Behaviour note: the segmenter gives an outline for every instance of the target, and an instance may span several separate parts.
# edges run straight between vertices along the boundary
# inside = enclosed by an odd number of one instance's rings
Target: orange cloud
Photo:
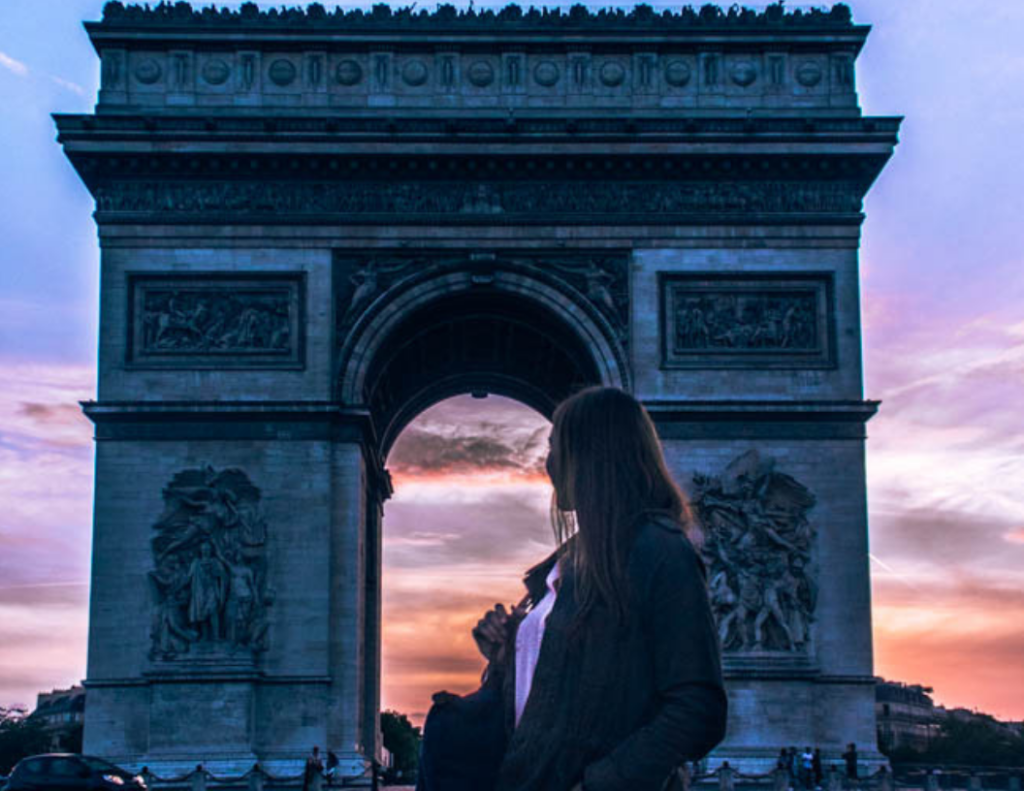
[[[873,616],[875,671],[880,676],[933,686],[935,702],[950,707],[976,707],[1000,719],[1021,719],[1024,714],[1024,682],[1020,659],[1024,652],[1024,634],[1019,625],[1024,622],[1024,575],[1002,575],[989,578],[952,568],[946,578],[915,583],[914,589],[894,579],[876,578],[873,583]]]

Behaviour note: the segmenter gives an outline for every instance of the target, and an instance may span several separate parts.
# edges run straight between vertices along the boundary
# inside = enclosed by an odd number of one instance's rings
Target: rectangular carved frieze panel
[[[660,273],[662,368],[826,368],[835,366],[833,288],[831,273],[781,275],[701,273],[674,274]]]
[[[136,368],[303,368],[305,363],[305,273],[257,273],[192,272],[188,273],[129,273],[126,366]]]

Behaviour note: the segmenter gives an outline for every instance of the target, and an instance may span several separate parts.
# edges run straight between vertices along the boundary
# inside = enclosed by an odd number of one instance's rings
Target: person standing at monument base
[[[706,754],[725,737],[728,703],[721,670],[721,647],[709,600],[706,567],[699,550],[702,537],[681,491],[669,474],[653,422],[638,400],[618,388],[590,387],[567,399],[555,409],[546,468],[554,488],[551,512],[558,549],[525,573],[524,583],[531,596],[530,610],[507,612],[502,604],[487,613],[472,633],[488,662],[484,677],[501,683],[508,742],[493,791],[673,791],[683,787],[677,768]]]

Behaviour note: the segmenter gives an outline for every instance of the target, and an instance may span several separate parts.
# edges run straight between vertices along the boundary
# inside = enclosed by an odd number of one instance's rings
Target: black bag
[[[433,703],[425,720],[420,744],[416,791],[489,791],[493,789],[506,748],[505,713],[502,695],[502,678],[500,674],[489,673],[481,688],[467,695],[458,695],[444,691],[433,694]],[[522,607],[529,599],[528,594],[517,607]]]

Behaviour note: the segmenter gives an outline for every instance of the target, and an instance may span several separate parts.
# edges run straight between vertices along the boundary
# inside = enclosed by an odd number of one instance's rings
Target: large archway
[[[479,256],[445,256],[441,261],[419,258],[424,267],[375,294],[358,297],[358,285],[346,303],[362,311],[350,319],[350,334],[342,346],[342,396],[365,404],[373,432],[367,457],[380,466],[388,485],[385,489],[368,477],[365,552],[363,740],[369,744],[379,723],[382,654],[383,542],[384,502],[393,491],[386,468],[388,454],[399,434],[416,416],[433,405],[457,394],[499,395],[518,400],[549,419],[557,403],[584,386],[605,383],[624,385],[625,372],[617,366],[622,354],[605,318],[562,281],[560,290],[552,286],[552,278],[534,275],[527,267],[537,267],[539,257],[510,260],[494,253],[483,258],[488,265],[482,273]]]
[[[173,777],[201,762],[218,775],[243,773],[257,760],[272,773],[296,775],[312,743],[338,753],[341,776],[359,776],[379,751],[380,510],[391,492],[385,461],[396,436],[417,412],[456,392],[499,393],[519,399],[545,414],[575,387],[597,382],[627,388],[656,420],[669,466],[709,524],[722,526],[708,562],[731,702],[729,732],[713,757],[751,774],[770,770],[782,745],[819,743],[824,760],[837,760],[851,740],[877,765],[864,472],[865,424],[878,406],[862,394],[858,253],[863,197],[893,151],[900,119],[862,115],[855,86],[855,61],[870,28],[852,23],[849,9],[650,13],[476,11],[274,9],[196,10],[181,2],[150,8],[113,2],[86,29],[103,65],[96,113],[55,115],[65,152],[95,198],[102,268],[97,400],[83,405],[96,427],[96,480],[84,750]],[[737,593],[781,602],[767,622],[754,606],[736,612]],[[764,543],[763,514],[782,542]]]

